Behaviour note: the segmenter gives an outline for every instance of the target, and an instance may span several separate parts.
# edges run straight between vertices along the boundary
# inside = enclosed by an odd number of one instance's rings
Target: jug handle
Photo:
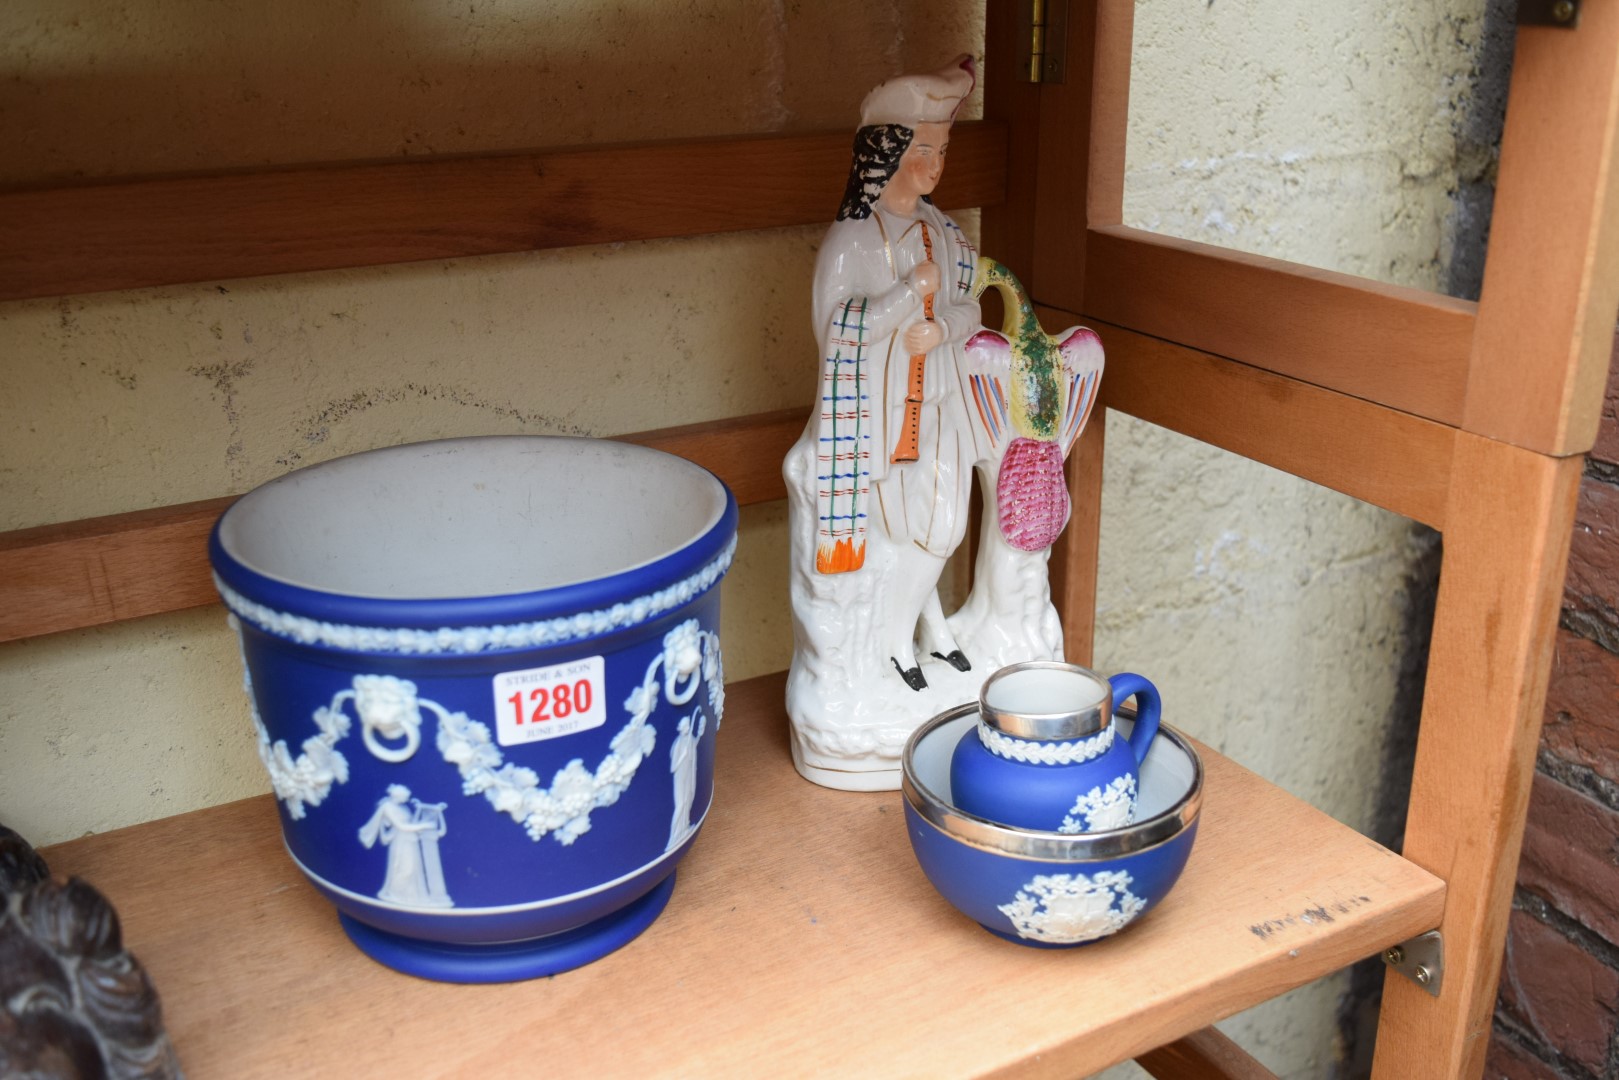
[[[1109,678],[1115,710],[1129,698],[1136,697],[1137,715],[1129,743],[1138,766],[1142,763],[1158,730],[1161,717],[1161,699],[1155,686],[1144,677],[1133,673],[1120,673]]]

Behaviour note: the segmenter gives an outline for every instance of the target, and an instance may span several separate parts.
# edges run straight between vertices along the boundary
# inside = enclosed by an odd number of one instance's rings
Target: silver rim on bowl
[[[1158,733],[1184,752],[1192,763],[1193,778],[1186,793],[1165,811],[1120,829],[1071,834],[1010,828],[964,812],[952,806],[918,779],[913,762],[917,746],[933,731],[953,721],[978,713],[979,705],[973,701],[934,717],[915,730],[908,741],[902,757],[904,799],[922,818],[956,840],[985,851],[1033,860],[1080,862],[1112,858],[1143,851],[1173,839],[1197,820],[1201,807],[1204,769],[1198,752],[1183,735],[1164,723]]]

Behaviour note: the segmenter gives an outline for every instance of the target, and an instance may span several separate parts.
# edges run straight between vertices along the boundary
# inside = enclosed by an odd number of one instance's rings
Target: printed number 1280
[[[550,688],[542,686],[531,688],[526,704],[521,690],[514,692],[508,700],[513,707],[513,725],[520,727],[525,721],[525,708],[532,704],[532,709],[527,715],[527,723],[538,724],[554,719],[565,719],[576,712],[588,713],[593,703],[593,685],[588,679],[579,679],[573,683],[561,682]]]
[[[597,656],[548,667],[501,673],[492,679],[498,743],[508,745],[561,737],[605,724],[603,657]]]

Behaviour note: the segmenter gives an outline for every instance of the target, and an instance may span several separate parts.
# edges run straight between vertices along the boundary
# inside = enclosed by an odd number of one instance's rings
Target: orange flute
[[[903,426],[890,459],[892,464],[918,461],[919,426],[923,392],[926,353],[916,353],[910,357]],[[919,221],[926,259],[930,264],[933,259],[931,239],[926,223]],[[924,317],[928,323],[934,322],[933,302],[935,294],[929,293],[923,296]]]

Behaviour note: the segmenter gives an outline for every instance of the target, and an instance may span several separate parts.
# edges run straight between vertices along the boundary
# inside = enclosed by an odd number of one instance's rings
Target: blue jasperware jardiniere
[[[948,902],[996,936],[1040,949],[1078,946],[1114,934],[1137,921],[1164,899],[1183,871],[1196,836],[1202,799],[1203,773],[1200,758],[1188,740],[1167,725],[1160,727],[1139,769],[1140,788],[1135,822],[1119,828],[1069,834],[997,823],[963,810],[954,798],[949,768],[956,745],[979,721],[979,706],[972,702],[934,717],[912,734],[902,757],[905,818],[911,843],[923,873]]]
[[[247,494],[223,514],[209,542],[216,582],[238,628],[260,755],[269,773],[289,854],[318,890],[337,906],[344,929],[364,953],[404,972],[452,982],[497,982],[552,974],[589,962],[625,944],[650,925],[670,897],[676,864],[691,845],[711,803],[715,738],[723,704],[718,585],[734,554],[738,507],[726,487],[700,466],[657,451],[611,441],[520,436],[441,440],[361,453],[290,473]]]
[[[1136,816],[1139,768],[1159,728],[1161,705],[1157,689],[1143,676],[1125,673],[1107,678],[1077,665],[1053,661],[1031,661],[1003,667],[985,680],[980,694],[978,723],[962,735],[951,758],[950,776],[955,805],[966,812],[1007,825],[1067,833],[1113,829],[1129,824]],[[1132,696],[1137,702],[1136,720],[1127,739],[1119,735],[1113,719],[1116,709]]]

